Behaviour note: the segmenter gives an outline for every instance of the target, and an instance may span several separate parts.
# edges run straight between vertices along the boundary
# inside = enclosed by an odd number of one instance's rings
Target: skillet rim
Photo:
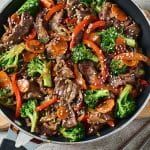
[[[150,99],[150,92],[145,99],[145,101],[140,107],[135,114],[131,117],[122,125],[116,129],[112,131],[107,133],[104,135],[87,140],[85,138],[85,141],[75,142],[71,142],[61,141],[63,142],[58,141],[54,141],[49,139],[45,139],[36,135],[33,134],[27,131],[18,125],[14,122],[0,109],[0,110],[5,117],[9,120],[12,125],[19,129],[19,131],[25,133],[25,134],[34,138],[43,142],[55,144],[66,145],[75,145],[79,144],[81,145],[83,144],[96,142],[102,139],[104,139],[120,131],[124,128],[128,126],[141,112],[149,101]],[[150,28],[150,22],[146,16],[146,15],[142,9],[141,9],[139,5],[135,4],[137,3],[131,0],[128,0],[134,5],[135,5],[138,10],[142,13],[143,17],[146,21]],[[2,14],[3,12],[8,5],[12,2],[12,0],[10,0],[7,4],[7,5],[5,5],[1,12]]]

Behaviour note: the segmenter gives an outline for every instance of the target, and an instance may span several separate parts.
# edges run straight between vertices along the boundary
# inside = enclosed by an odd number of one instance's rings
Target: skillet
[[[139,44],[142,48],[145,55],[150,57],[150,27],[148,21],[145,17],[140,8],[134,3],[130,0],[114,0],[128,15],[132,17],[135,22],[140,25],[142,31],[141,36],[139,39]],[[137,109],[133,116],[128,117],[130,118],[123,119],[118,121],[118,123],[115,128],[105,128],[102,130],[101,131],[101,136],[99,137],[95,136],[87,137],[80,142],[75,142],[82,144],[96,141],[107,137],[117,132],[122,129],[134,120],[143,109],[146,104],[147,104],[149,99],[150,99],[150,86],[149,86],[145,88],[145,89],[138,98],[137,101]],[[29,135],[44,142],[51,142],[57,144],[76,144],[72,142],[65,142],[62,138],[58,137],[53,137],[49,139],[46,137],[40,136],[37,134],[32,134],[26,129],[24,124],[20,125],[15,121],[13,112],[12,111],[1,106],[0,107],[0,108],[4,114],[10,121],[13,125],[20,129],[20,131],[24,132]],[[8,16],[9,16],[15,12],[25,1],[26,0],[13,0],[4,10],[0,15],[0,37],[4,32],[3,24],[5,24],[7,20]],[[146,76],[147,80],[150,80],[150,67],[148,67],[144,70],[146,70]]]

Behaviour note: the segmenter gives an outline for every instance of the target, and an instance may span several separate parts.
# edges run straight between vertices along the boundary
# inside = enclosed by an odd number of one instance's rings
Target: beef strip
[[[66,5],[67,3],[68,8],[67,6],[67,12],[68,16],[73,16],[75,13],[76,8],[79,3],[79,0],[67,0]]]
[[[58,27],[60,27],[57,25],[60,25],[63,19],[63,17],[64,11],[62,10],[58,12],[57,12],[52,18],[49,23],[51,30],[56,31],[58,31]]]
[[[110,14],[111,16],[111,9],[112,3],[108,2],[106,2],[105,5],[102,6],[102,9],[99,14],[99,19],[102,20],[109,21],[111,17]]]
[[[57,134],[58,130],[58,128],[61,122],[59,118],[58,119],[56,113],[53,113],[48,110],[45,110],[44,114],[43,112],[43,117],[41,117],[40,122],[40,126],[39,124],[40,128],[40,132],[43,134],[47,134],[45,135],[51,136]]]
[[[8,48],[2,43],[0,43],[0,52],[2,52],[6,49]]]
[[[24,13],[22,14],[20,23],[15,26],[12,30],[12,32],[8,34],[4,34],[2,38],[2,42],[6,44],[7,45],[17,44],[18,43],[22,41],[23,36],[27,35],[29,33],[30,29],[33,24],[33,17],[28,14],[30,13],[25,12],[27,13]]]
[[[62,121],[62,126],[66,127],[67,128],[71,128],[77,125],[77,120],[75,114],[75,113],[72,108],[71,106],[72,105],[68,103],[66,108],[68,109],[69,115],[66,119]]]
[[[114,76],[109,79],[109,81],[110,85],[111,85],[116,88],[123,85],[130,84],[135,84],[136,80],[136,77],[134,73],[128,73],[126,74],[121,75],[117,76]]]
[[[66,78],[64,79],[69,78],[74,78],[74,76],[72,70],[69,68],[68,67],[65,62],[66,61],[62,60],[59,56],[56,61],[57,61],[56,65],[55,66],[54,71],[56,74],[56,76],[59,76],[61,78]]]
[[[87,133],[87,134],[92,135],[98,133],[100,129],[103,125],[107,124],[108,121],[113,120],[113,118],[111,112],[110,113],[106,113],[104,114],[100,113],[95,110],[91,110],[88,115],[88,117],[87,121],[89,125],[89,127]]]
[[[49,36],[47,31],[44,25],[43,16],[43,12],[41,12],[37,15],[36,20],[35,26],[38,37],[38,38],[41,42],[46,43],[49,41]]]
[[[68,30],[62,23],[64,15],[64,10],[60,10],[62,11],[57,12],[52,18],[49,23],[49,26],[52,32],[53,31],[57,33],[57,34],[65,36],[68,35],[69,31]]]
[[[137,38],[138,37],[140,33],[140,29],[138,25],[137,24],[133,22],[131,25],[125,27],[125,31],[126,35],[130,36],[128,37]]]
[[[79,66],[79,71],[80,71],[87,82],[87,83],[91,85],[91,83],[92,85],[95,78],[96,80],[97,76],[97,72],[93,62],[89,61],[84,61],[80,63],[79,62],[78,68]]]
[[[29,87],[26,93],[24,93],[23,98],[26,99],[35,98],[42,99],[42,94],[41,93],[39,84],[35,81],[30,81],[29,83]]]
[[[91,15],[92,12],[90,11],[89,7],[88,7],[83,4],[79,4],[81,5],[78,5],[76,10],[77,22],[78,23],[82,21],[84,17],[89,16],[87,15]]]
[[[78,94],[78,89],[77,85],[70,80],[68,79],[64,79],[60,80],[62,79],[56,77],[54,81],[55,83],[55,90],[54,88],[55,93],[60,99],[64,99],[69,103],[71,103],[75,98]]]
[[[57,95],[60,100],[60,105],[62,105],[66,107],[67,110],[68,108],[69,115],[66,119],[62,121],[62,125],[67,128],[69,128],[73,127],[77,125],[77,121],[75,113],[72,107],[72,104],[76,98],[80,98],[80,101],[84,102],[83,101],[83,97],[80,95],[82,94],[79,88],[74,81],[70,80],[70,78],[74,78],[73,73],[70,68],[68,68],[63,59],[58,58],[54,70],[56,72],[56,76],[54,80],[55,84],[54,93]]]
[[[67,0],[67,7],[68,5],[67,9],[67,13],[69,17],[72,16],[77,17],[77,23],[81,22],[85,16],[91,15],[92,11],[85,5],[79,2],[81,1],[78,0]]]

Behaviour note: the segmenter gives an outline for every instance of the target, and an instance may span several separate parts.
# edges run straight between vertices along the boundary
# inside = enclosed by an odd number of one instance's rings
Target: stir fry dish
[[[119,6],[112,1],[100,0],[66,0],[62,1],[46,0],[27,0],[15,13],[8,17],[8,23],[4,24],[5,32],[1,37],[0,44],[0,104],[4,107],[11,109],[14,114],[14,118],[20,121],[26,129],[36,134],[46,136],[50,139],[54,137],[64,137],[65,140],[73,142],[84,140],[85,137],[89,137],[95,135],[100,135],[102,129],[115,127],[121,119],[127,118],[133,115],[137,108],[137,98],[142,91],[149,83],[145,78],[145,73],[144,66],[150,64],[150,59],[144,55],[138,43],[138,39],[141,33],[140,28]]]

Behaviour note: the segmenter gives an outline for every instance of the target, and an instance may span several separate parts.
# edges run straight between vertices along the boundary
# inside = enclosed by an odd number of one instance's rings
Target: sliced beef
[[[49,23],[51,28],[53,31],[57,31],[58,29],[57,30],[58,26],[59,24],[60,26],[61,21],[62,23],[64,11],[62,10],[58,12],[52,17],[52,18]]]
[[[90,125],[87,131],[88,136],[89,135],[93,135],[97,134],[102,126],[101,124],[95,124],[93,125],[94,124]]]
[[[54,90],[56,95],[61,99],[65,100],[69,103],[71,103],[75,98],[78,94],[78,89],[77,85],[70,80],[68,79],[61,79],[56,77],[54,81],[55,83],[55,88]]]
[[[76,126],[77,122],[75,115],[75,113],[72,108],[71,105],[71,104],[78,94],[78,89],[76,84],[74,83],[69,79],[63,79],[60,77],[55,77],[54,81],[55,83],[54,94],[58,96],[57,97],[60,99],[60,105],[62,105],[66,107],[67,110],[68,108],[69,116],[62,122],[63,126],[68,128]]]
[[[52,113],[48,110],[47,109],[43,115],[43,117],[41,117],[40,122],[39,129],[40,127],[40,132],[43,134],[50,136],[57,134],[58,130],[58,128],[61,122],[57,117],[56,113]]]
[[[66,5],[67,3],[68,8],[67,6],[67,12],[68,16],[73,16],[75,13],[76,8],[79,3],[79,0],[67,0]]]
[[[132,24],[128,26],[125,28],[125,32],[129,37],[136,38],[138,37],[140,33],[140,29],[138,25],[136,23],[132,23]]]
[[[92,11],[85,5],[79,2],[81,1],[77,0],[67,0],[67,7],[68,5],[67,9],[67,13],[69,17],[72,16],[77,17],[77,21],[78,23],[82,20],[83,20],[84,17],[90,15],[91,15]]]
[[[57,12],[50,21],[49,23],[50,29],[60,35],[64,35],[62,36],[68,35],[69,31],[68,30],[62,23],[64,15],[64,10],[60,10],[62,11]]]
[[[0,52],[2,52],[6,49],[8,48],[4,45],[6,44],[0,43]]]
[[[75,114],[75,113],[72,108],[70,104],[69,103],[67,108],[68,108],[69,115],[66,119],[62,121],[62,126],[66,127],[67,128],[71,128],[77,125],[77,120]]]
[[[13,28],[11,33],[9,34],[4,34],[4,36],[2,38],[2,42],[8,45],[15,44],[16,44],[22,41],[23,36],[27,35],[29,33],[30,29],[33,24],[33,17],[28,14],[30,13],[25,12],[27,13],[24,13],[22,14],[20,23],[18,24]]]
[[[42,94],[41,93],[39,84],[35,81],[30,81],[29,83],[29,87],[27,91],[23,96],[24,99],[36,98],[41,99],[42,98]]]
[[[80,4],[79,6],[78,4],[76,11],[77,21],[78,23],[82,21],[84,17],[89,16],[87,15],[91,15],[92,12],[90,11],[89,7],[85,6],[84,4]]]
[[[109,21],[111,17],[110,14],[111,16],[111,9],[112,3],[108,2],[106,2],[105,5],[103,5],[102,9],[99,14],[100,21],[101,20]]]
[[[73,109],[72,103],[74,103],[74,100],[77,99],[78,99],[83,102],[83,96],[80,95],[82,94],[79,88],[74,81],[69,78],[74,78],[73,73],[71,70],[62,59],[58,58],[54,70],[56,72],[56,76],[54,80],[55,86],[54,90],[54,94],[60,99],[60,105],[62,105],[66,107],[67,110],[68,108],[69,116],[67,118],[62,121],[62,125],[67,128],[69,128],[73,127],[77,125],[77,122],[76,115]],[[78,102],[78,101],[79,100],[75,101]]]
[[[56,76],[60,76],[59,77],[67,79],[68,78],[74,78],[74,76],[72,70],[69,68],[68,67],[65,62],[66,61],[62,60],[59,56],[56,61],[57,61],[56,65],[55,66],[54,71],[56,74]]]
[[[106,120],[103,116],[103,114],[98,112],[95,110],[94,110],[90,112],[88,116],[88,120],[87,120],[89,124],[97,124],[101,123],[102,124],[106,122]]]
[[[129,74],[119,75],[121,76],[115,76],[111,77],[109,81],[112,86],[115,87],[116,87],[128,84],[135,84],[136,80],[135,74],[131,73],[127,73]]]
[[[113,116],[111,113],[107,113],[103,114],[98,112],[95,110],[91,110],[89,113],[87,121],[89,125],[89,127],[87,133],[88,134],[92,135],[97,133],[103,126],[103,125],[107,124],[110,125],[109,121],[113,122],[111,123],[111,127],[114,127],[114,123],[113,119],[112,115]]]
[[[42,43],[47,43],[49,40],[49,36],[47,31],[44,25],[43,16],[43,12],[41,12],[37,15],[36,20],[35,27],[37,32],[38,38]]]
[[[86,61],[79,63],[79,66],[78,64],[79,69],[83,76],[86,80],[88,84],[93,84],[94,81],[97,77],[97,72],[93,62],[89,61]]]

